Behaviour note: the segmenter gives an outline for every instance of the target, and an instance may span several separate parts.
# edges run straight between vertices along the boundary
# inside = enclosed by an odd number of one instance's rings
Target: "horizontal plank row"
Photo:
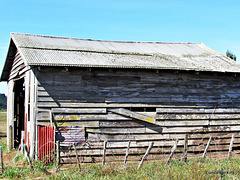
[[[98,133],[94,133],[88,132],[87,137],[88,135],[88,140],[89,142],[108,141],[154,141],[170,139],[184,139],[186,133],[185,132],[181,133],[169,133],[163,134],[155,133],[135,134],[110,134]],[[210,135],[216,136],[225,135],[229,134],[231,132],[224,131],[216,132],[212,131],[214,132],[198,132],[190,134],[189,132],[189,138],[196,139],[209,138]]]
[[[158,108],[157,107],[156,112],[160,114],[166,114],[164,113],[171,114],[186,114],[184,113],[191,114],[227,114],[236,113],[240,114],[240,108],[213,108],[209,109],[203,108],[196,108],[198,107],[192,108],[167,108],[161,107],[163,108]]]
[[[96,86],[96,84],[87,86],[86,84],[80,83],[74,83],[70,85],[65,85],[59,86],[51,85],[39,88],[38,89],[38,95],[41,96],[57,95],[59,96],[75,94],[80,94],[97,93],[104,96],[117,94],[122,95],[127,95],[131,93],[133,94],[134,92],[139,95],[143,95],[147,96],[147,94],[152,96],[159,97],[159,93],[161,93],[161,95],[165,95],[169,94],[176,95],[181,94],[190,95],[203,94],[205,95],[218,94],[218,95],[227,93],[228,94],[237,94],[239,90],[238,88],[230,89],[226,88],[222,89],[216,89],[214,88],[207,90],[203,87],[200,90],[199,88],[181,87],[175,88],[158,86],[154,87],[154,85],[144,84],[138,87],[132,87],[127,84],[123,84],[123,85],[116,84],[116,86],[110,85],[109,84],[105,86]]]
[[[174,104],[170,102],[168,103],[146,103],[144,102],[140,103],[136,102],[126,103],[106,102],[98,102],[94,103],[74,101],[69,102],[63,101],[60,101],[56,102],[39,102],[37,103],[37,107],[40,108],[48,109],[61,107],[66,108],[100,108],[104,107],[109,108],[125,108],[138,107],[146,108],[169,107],[174,107],[178,106],[185,107],[192,107],[192,106],[196,107],[196,105],[189,105],[185,103],[176,103],[173,105]],[[216,104],[206,103],[208,104],[200,105],[198,106],[200,107],[207,108],[211,108],[215,107]],[[231,107],[229,104],[226,104],[223,103],[219,104],[219,107]],[[240,105],[235,104],[232,107],[236,107],[240,108]]]
[[[76,114],[74,113],[79,114],[105,114],[106,112],[106,108],[52,108],[52,113],[56,113],[65,114],[63,113],[72,114]]]
[[[179,122],[183,120],[233,120],[240,119],[240,114],[227,114],[229,113],[223,114],[225,113],[221,114],[216,113],[210,114],[200,114],[188,113],[184,113],[184,111],[183,110],[183,114],[177,113],[171,112],[173,113],[166,113],[166,114],[162,112],[162,114],[158,114],[154,117],[158,120],[178,120]]]
[[[90,128],[90,127],[86,129],[87,132],[101,134],[113,134],[111,135],[118,134],[133,134],[150,133],[155,134],[162,133],[160,134],[174,133],[178,134],[179,133],[191,133],[189,134],[198,133],[218,132],[226,131],[230,133],[231,132],[239,132],[240,130],[240,125],[236,125],[232,126],[226,125],[228,126],[219,126],[201,127],[203,126],[197,127],[171,127],[151,126],[143,127],[127,128],[128,127],[121,128],[97,128]]]
[[[141,127],[145,126],[157,127],[159,126],[163,128],[166,127],[170,128],[177,127],[181,128],[180,127],[184,128],[185,127],[189,127],[193,128],[195,127],[199,128],[200,127],[205,128],[209,126],[229,126],[240,125],[240,124],[239,120],[185,120],[170,120],[172,121],[166,120],[156,121],[153,125],[153,123],[149,124],[148,122],[143,122],[139,120],[135,120],[130,118],[125,118],[120,116],[118,117],[114,115],[110,116],[93,116],[95,115],[87,116],[79,116],[81,115],[75,116],[77,115],[71,116],[63,116],[59,115],[54,118],[54,123],[57,123],[57,125],[61,126],[61,124],[73,124],[81,126],[82,125],[88,127],[88,123],[93,128],[92,124],[94,124],[96,128],[100,127],[105,128],[114,128],[125,127],[130,128]],[[46,125],[50,123],[49,117],[44,117],[46,118],[38,118],[38,123],[41,124],[46,124]]]

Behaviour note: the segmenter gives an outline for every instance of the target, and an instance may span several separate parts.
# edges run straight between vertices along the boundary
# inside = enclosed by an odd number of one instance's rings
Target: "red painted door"
[[[47,164],[54,161],[55,145],[55,131],[54,127],[48,126],[38,126],[38,150],[37,148],[38,154],[38,159],[43,161],[46,165]]]

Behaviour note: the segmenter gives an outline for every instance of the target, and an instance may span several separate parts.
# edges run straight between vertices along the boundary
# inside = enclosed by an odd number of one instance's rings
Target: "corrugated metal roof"
[[[240,65],[232,60],[201,43],[177,43],[155,42],[142,42],[120,41],[112,41],[94,40],[71,38],[46,36],[17,33],[11,33],[11,38],[23,57],[27,65],[46,66],[64,66],[87,67],[101,67],[124,68],[170,69],[183,70],[209,71],[224,72],[229,72],[240,73]]]

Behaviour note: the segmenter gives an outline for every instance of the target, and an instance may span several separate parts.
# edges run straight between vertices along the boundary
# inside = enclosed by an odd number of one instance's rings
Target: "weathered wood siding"
[[[24,77],[25,74],[28,69],[29,71],[29,67],[26,67],[22,58],[19,52],[20,51],[17,51],[14,57],[14,58],[12,66],[9,77],[9,80],[14,79],[16,79]]]
[[[16,50],[16,53],[15,51],[11,52],[12,56],[8,59],[9,63],[8,63],[11,68],[10,73],[9,71],[8,86],[8,108],[7,106],[8,116],[7,120],[8,122],[7,129],[8,133],[8,137],[7,144],[9,148],[14,146],[14,140],[16,143],[16,136],[20,136],[19,131],[17,135],[17,129],[20,127],[16,127],[17,123],[14,120],[15,116],[13,115],[19,113],[19,109],[23,109],[24,108],[25,112],[23,112],[24,116],[28,111],[28,95],[25,94],[25,100],[24,98],[25,103],[25,107],[20,106],[15,104],[17,101],[15,95],[16,97],[16,89],[18,89],[17,80],[22,79],[24,79],[26,94],[29,88],[29,84],[26,82],[26,78],[28,78],[27,71],[31,68],[26,66],[22,57],[20,54],[20,52]],[[19,117],[17,117],[19,122],[21,123],[18,122],[18,126],[21,126],[22,122],[23,121],[25,116],[20,118],[22,119],[20,120],[19,121]],[[9,129],[11,125],[12,130],[12,134],[10,134]],[[10,141],[9,137],[13,138]],[[16,106],[19,108],[14,108],[14,106]],[[11,63],[9,62],[12,61]]]
[[[42,69],[38,75],[39,84],[38,91],[38,107],[66,107],[83,106],[90,106],[85,103],[94,103],[95,107],[99,103],[114,103],[147,104],[189,106],[218,106],[216,107],[227,105],[240,106],[239,91],[239,77],[224,76],[211,74],[205,75],[204,74],[196,75],[192,73],[183,73],[175,74],[170,72],[156,73],[154,71],[138,72],[139,71],[120,70],[112,72],[96,70],[97,71],[89,72],[86,70],[71,70],[67,72],[63,69]]]
[[[78,147],[80,157],[83,162],[97,162],[101,161],[103,150],[103,142],[108,140],[107,147],[107,161],[115,161],[124,159],[126,149],[130,140],[131,146],[129,154],[129,160],[139,160],[145,152],[151,141],[155,142],[148,159],[160,159],[170,153],[171,148],[174,144],[175,139],[180,139],[176,153],[177,157],[182,156],[185,133],[189,134],[189,157],[198,155],[203,152],[210,136],[214,137],[209,149],[210,156],[214,157],[218,151],[227,153],[232,133],[238,134],[240,131],[240,125],[239,121],[240,113],[240,91],[239,87],[240,78],[238,77],[222,74],[200,73],[200,75],[189,72],[184,73],[164,72],[157,73],[153,70],[140,71],[136,70],[120,70],[108,71],[108,69],[93,69],[90,72],[86,69],[71,69],[67,71],[63,68],[43,68],[36,73],[38,81],[37,104],[39,111],[37,115],[38,124],[47,125],[51,124],[50,119],[55,126],[85,126],[85,132],[86,144]],[[61,154],[63,163],[75,162],[74,156],[71,152],[67,151]],[[119,113],[118,108],[123,108],[139,114],[130,114]],[[238,149],[240,142],[240,136],[236,135],[234,145],[234,149]],[[147,117],[155,121],[148,122]],[[56,134],[62,132],[57,128]],[[141,119],[140,113],[146,118]]]

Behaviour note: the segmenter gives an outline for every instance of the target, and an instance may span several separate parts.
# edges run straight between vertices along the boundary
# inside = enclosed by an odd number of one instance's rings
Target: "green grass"
[[[1,111],[0,114],[0,146],[3,146],[4,151],[6,148],[6,137],[7,129],[6,131],[7,127],[7,122],[6,117],[7,119],[7,115],[6,111]]]
[[[213,179],[211,180],[226,179],[240,179],[240,169],[239,167],[240,159],[222,160],[217,160],[207,159],[205,160],[193,159],[188,161],[186,164],[181,161],[176,160],[171,162],[169,166],[165,167],[165,162],[153,162],[143,165],[141,169],[137,171],[137,164],[133,164],[129,163],[127,169],[123,168],[122,164],[118,164],[114,163],[110,164],[106,164],[105,166],[93,164],[87,165],[83,165],[80,172],[76,165],[74,168],[70,168],[66,170],[60,170],[57,174],[55,171],[53,165],[49,166],[46,166],[40,162],[34,162],[34,170],[30,169],[26,162],[22,167],[7,167],[4,174],[0,175],[0,178],[17,179],[28,179],[39,178],[41,177],[45,179],[55,180],[60,179],[60,180],[83,179],[90,180],[94,179],[103,180],[112,179],[116,180],[121,179],[125,180],[152,179],[156,179],[163,180],[167,179],[186,180],[206,180]],[[51,171],[53,173],[48,173]]]

